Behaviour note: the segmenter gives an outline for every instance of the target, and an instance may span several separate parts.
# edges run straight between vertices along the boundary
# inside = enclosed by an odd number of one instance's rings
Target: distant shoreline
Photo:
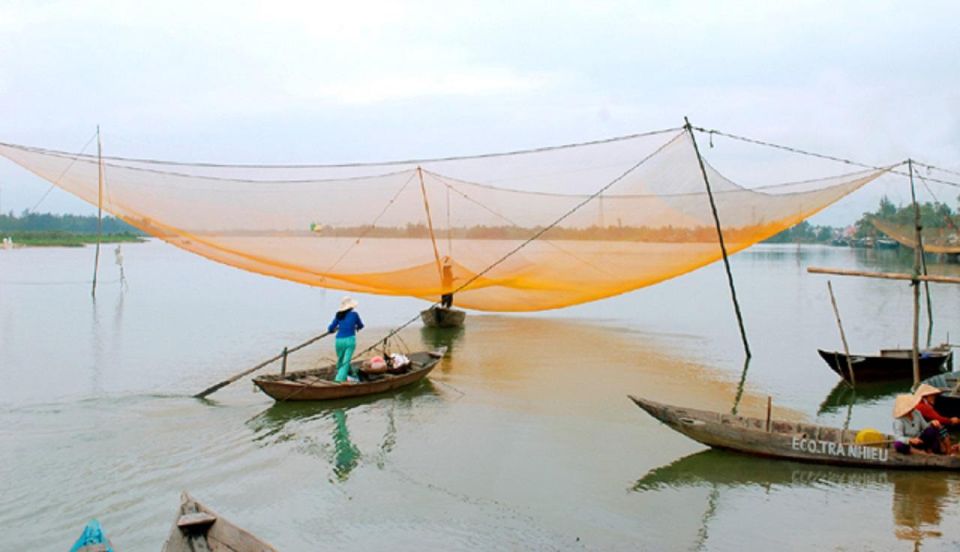
[[[0,239],[11,238],[13,247],[80,247],[97,243],[98,239],[96,234],[66,232],[62,231],[17,231],[15,232],[0,232]],[[145,236],[129,233],[117,233],[100,235],[100,242],[105,244],[124,243],[141,243],[146,241]]]

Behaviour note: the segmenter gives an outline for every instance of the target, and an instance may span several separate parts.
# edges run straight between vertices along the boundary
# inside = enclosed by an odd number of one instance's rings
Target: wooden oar
[[[286,354],[291,353],[307,346],[333,333],[328,331],[320,335],[316,336],[265,361],[216,384],[207,388],[192,397],[201,399],[230,384],[280,359]]]

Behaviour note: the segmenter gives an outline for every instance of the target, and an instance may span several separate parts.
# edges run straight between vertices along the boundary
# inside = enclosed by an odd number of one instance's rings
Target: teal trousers
[[[352,337],[336,338],[335,343],[335,349],[337,356],[337,365],[338,369],[335,378],[335,382],[342,382],[346,380],[350,367],[351,360],[356,347],[356,336],[350,336]]]

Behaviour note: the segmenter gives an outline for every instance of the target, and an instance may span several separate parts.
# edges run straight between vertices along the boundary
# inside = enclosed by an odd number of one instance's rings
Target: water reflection
[[[360,450],[351,442],[349,431],[346,424],[346,414],[343,408],[339,408],[332,411],[332,415],[335,423],[332,435],[335,450],[333,470],[338,480],[344,481],[348,478],[350,473],[358,465],[360,454]]]
[[[463,336],[465,331],[465,327],[451,328],[440,328],[422,327],[420,330],[421,339],[423,343],[434,349],[441,347],[447,347],[450,352],[455,350],[455,345]]]
[[[422,384],[404,389],[392,396],[375,396],[320,402],[278,402],[247,421],[247,426],[253,429],[253,442],[261,447],[292,446],[299,452],[325,460],[330,465],[332,473],[331,481],[344,482],[365,459],[381,468],[385,466],[387,457],[397,443],[396,411],[411,411],[429,404],[430,399],[442,400],[442,395],[428,380]],[[369,446],[365,454],[351,436],[349,421],[351,418],[366,426],[372,424],[383,424],[382,435],[375,446]]]
[[[913,542],[917,550],[924,539],[941,537],[942,533],[939,529],[945,508],[957,501],[955,497],[960,487],[960,475],[946,472],[890,471],[838,467],[765,459],[710,449],[680,459],[670,464],[651,470],[631,487],[632,492],[656,492],[686,488],[710,488],[708,503],[698,536],[705,541],[710,520],[715,516],[723,490],[756,487],[767,493],[774,489],[819,488],[832,493],[847,488],[867,489],[891,494],[894,534],[896,538]],[[872,503],[872,507],[878,507],[879,503]]]
[[[817,413],[819,415],[836,413],[844,409],[848,409],[853,405],[871,405],[883,402],[889,402],[897,393],[909,393],[911,385],[909,381],[893,382],[881,382],[861,383],[854,387],[844,381],[840,381],[820,404]]]

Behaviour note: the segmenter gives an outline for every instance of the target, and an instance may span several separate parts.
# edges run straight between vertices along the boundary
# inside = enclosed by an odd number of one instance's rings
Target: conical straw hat
[[[916,390],[914,394],[918,397],[922,398],[922,397],[939,394],[943,392],[942,390],[938,388],[928,384],[922,383]]]
[[[920,397],[913,394],[901,394],[896,397],[893,412],[894,417],[901,417],[910,413],[917,405],[920,401]]]

